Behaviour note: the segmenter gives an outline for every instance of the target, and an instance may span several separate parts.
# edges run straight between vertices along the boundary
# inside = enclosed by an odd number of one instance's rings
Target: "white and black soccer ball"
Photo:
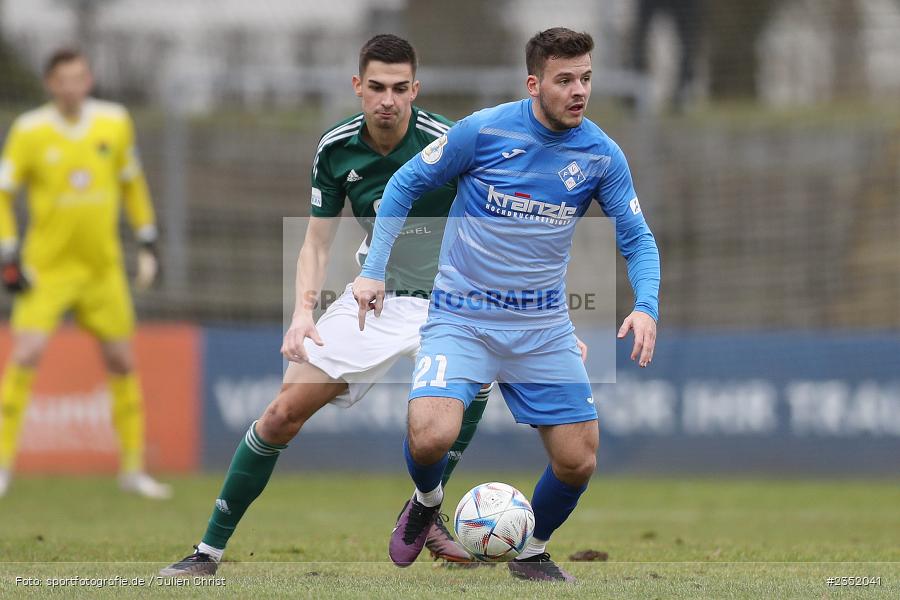
[[[483,561],[509,561],[521,553],[533,534],[535,522],[534,513],[526,497],[514,487],[503,483],[492,482],[478,485],[463,496],[456,509],[454,523],[454,527],[460,542],[476,559]]]

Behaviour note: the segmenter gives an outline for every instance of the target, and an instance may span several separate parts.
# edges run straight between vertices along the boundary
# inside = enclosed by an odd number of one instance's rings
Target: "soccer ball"
[[[454,523],[454,527],[460,542],[476,559],[483,561],[509,561],[521,553],[533,534],[535,522],[534,513],[526,497],[514,487],[503,483],[492,482],[478,485],[463,496],[456,509]]]

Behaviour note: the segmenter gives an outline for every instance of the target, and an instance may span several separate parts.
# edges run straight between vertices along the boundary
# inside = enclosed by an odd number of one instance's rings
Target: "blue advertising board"
[[[593,384],[602,429],[598,468],[607,472],[798,473],[820,476],[900,474],[900,336],[799,333],[691,333],[662,331],[651,368],[639,369],[628,358],[631,342],[619,342],[615,383]],[[204,335],[204,426],[202,464],[216,469],[227,465],[242,434],[275,396],[281,383],[283,364],[280,357],[281,329],[273,327],[246,329],[206,328]],[[404,470],[400,448],[404,432],[408,384],[388,383],[375,386],[368,396],[351,408],[327,407],[314,416],[280,459],[281,468],[380,470]],[[537,433],[530,427],[515,424],[499,393],[495,392],[463,464],[472,469],[532,469],[546,460]],[[608,332],[578,331],[588,345],[605,345]],[[413,372],[411,361],[400,361],[393,382]]]

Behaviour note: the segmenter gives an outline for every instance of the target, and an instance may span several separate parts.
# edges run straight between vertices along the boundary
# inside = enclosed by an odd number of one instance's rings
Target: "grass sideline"
[[[896,598],[900,593],[900,488],[897,481],[831,481],[596,478],[572,518],[555,536],[548,550],[580,579],[575,586],[536,584],[511,580],[504,566],[466,570],[438,568],[424,558],[410,569],[400,570],[386,562],[387,538],[409,485],[406,477],[356,474],[276,474],[265,493],[250,510],[230,544],[219,574],[223,582],[181,586],[154,579],[158,569],[190,552],[201,535],[221,482],[221,474],[174,479],[176,499],[164,503],[120,495],[112,478],[18,478],[0,505],[0,597],[88,597],[103,596],[171,598],[315,597],[320,598],[486,598]],[[144,587],[118,586],[113,590],[66,583],[65,589],[50,589],[48,578],[114,578],[145,578]],[[496,473],[474,476],[461,470],[448,487],[445,512],[452,512],[459,497],[472,485],[498,477]],[[575,551],[589,548],[609,552],[609,562],[571,563],[567,557]],[[881,584],[862,587],[828,586],[827,577],[881,577]],[[530,494],[535,476],[504,476],[500,478]],[[15,577],[35,577],[42,585],[26,586]]]

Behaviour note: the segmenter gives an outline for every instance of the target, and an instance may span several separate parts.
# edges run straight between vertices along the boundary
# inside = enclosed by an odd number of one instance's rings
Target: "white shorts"
[[[307,338],[304,345],[309,357],[309,362],[333,378],[348,382],[348,391],[331,402],[344,407],[352,406],[368,392],[389,370],[400,357],[406,356],[414,360],[420,345],[419,329],[426,322],[429,305],[429,299],[404,296],[385,298],[381,316],[376,319],[371,312],[367,318],[364,332],[359,331],[358,318],[358,305],[351,291],[352,284],[348,284],[343,293],[326,311],[317,322],[316,327],[325,345],[320,347]],[[285,383],[291,382],[292,367],[297,366],[290,362],[284,378]]]

